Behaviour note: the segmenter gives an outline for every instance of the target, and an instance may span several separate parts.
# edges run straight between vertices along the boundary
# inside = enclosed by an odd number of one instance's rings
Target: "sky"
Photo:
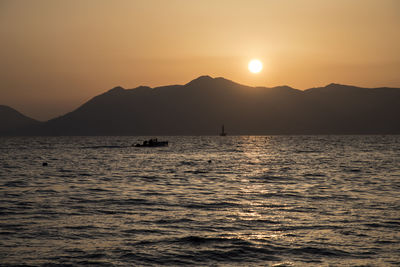
[[[157,86],[175,84],[184,84],[201,75],[226,78],[245,85],[269,87],[287,85],[299,89],[324,86],[332,82],[367,87],[400,87],[400,1],[394,0],[162,0],[0,0],[0,105],[8,105],[35,119],[46,120],[62,115],[73,110],[91,98],[116,86],[134,88],[140,85]],[[247,68],[248,61],[255,58],[263,62],[263,69],[259,74],[250,73]]]

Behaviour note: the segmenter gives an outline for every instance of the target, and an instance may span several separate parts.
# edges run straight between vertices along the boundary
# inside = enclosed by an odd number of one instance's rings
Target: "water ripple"
[[[170,146],[162,149],[136,149],[130,145],[149,138],[145,137],[38,137],[0,138],[0,266],[135,266],[174,265],[238,266],[397,266],[400,261],[400,195],[400,136],[229,136],[225,137],[157,137],[170,140]]]

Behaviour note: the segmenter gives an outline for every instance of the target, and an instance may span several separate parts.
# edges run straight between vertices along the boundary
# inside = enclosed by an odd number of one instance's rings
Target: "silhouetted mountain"
[[[284,86],[269,88],[244,86],[223,78],[212,78],[208,76],[202,76],[184,85],[175,85],[152,88],[143,86],[133,89],[114,88],[92,99],[74,111],[63,116],[51,120],[30,133],[32,134],[61,135],[216,135],[223,123],[228,134],[379,134],[400,133],[400,125],[397,120],[400,113],[400,89],[390,88],[381,88],[371,89],[335,84],[303,91]]]
[[[29,128],[32,126],[41,124],[40,123],[40,122],[26,116],[22,114],[14,109],[7,106],[1,105],[0,106],[0,134],[3,135],[12,135],[24,130],[29,131],[27,128]]]

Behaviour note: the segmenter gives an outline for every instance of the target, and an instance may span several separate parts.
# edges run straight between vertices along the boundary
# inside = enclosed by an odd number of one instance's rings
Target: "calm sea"
[[[400,136],[229,136],[224,137],[158,137],[159,140],[169,140],[171,146],[156,148],[134,148],[132,144],[145,140],[145,137],[62,137],[0,138],[0,266],[46,265],[51,266],[85,265],[102,266],[200,265],[231,266],[400,266]]]

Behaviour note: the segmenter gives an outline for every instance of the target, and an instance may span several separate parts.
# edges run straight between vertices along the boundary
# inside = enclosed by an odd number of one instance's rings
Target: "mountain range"
[[[184,85],[172,85],[153,88],[142,86],[132,89],[117,87],[93,98],[72,112],[45,122],[39,122],[25,116],[9,107],[0,106],[0,134],[5,135],[217,135],[223,123],[228,134],[237,135],[246,134],[253,135],[276,134],[400,134],[400,88],[363,88],[338,84],[330,84],[324,87],[299,90],[284,86],[270,88],[245,86],[223,78],[213,78],[209,76],[202,76]]]

